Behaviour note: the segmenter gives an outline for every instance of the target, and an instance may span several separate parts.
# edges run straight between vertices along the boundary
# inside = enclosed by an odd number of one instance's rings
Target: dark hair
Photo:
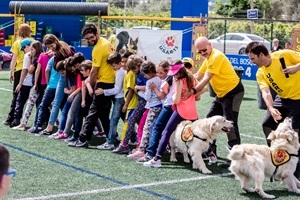
[[[124,53],[123,53],[121,57],[124,58],[129,58],[132,54],[133,56],[133,53],[128,51]]]
[[[172,65],[175,65],[182,64],[184,63],[180,60],[176,60],[174,61],[173,61]]]
[[[91,70],[92,66],[92,61],[90,60],[86,60],[84,61],[80,64],[80,68],[84,68],[84,70]]]
[[[57,72],[64,70],[66,70],[65,65],[66,61],[64,60],[62,60],[58,62],[55,67]]]
[[[79,64],[83,62],[85,59],[84,55],[80,52],[78,52],[74,54],[73,59],[73,65],[75,65],[79,63]]]
[[[168,61],[165,60],[161,61],[158,65],[158,66],[163,68],[165,72],[169,71],[170,65]]]
[[[38,41],[33,41],[35,42],[31,43],[32,49],[33,47],[36,51],[35,55],[31,55],[31,63],[33,63],[37,58],[38,60],[38,58],[42,52],[44,52],[43,48],[42,43]]]
[[[97,31],[97,27],[93,24],[85,24],[83,28],[82,29],[82,35],[85,36],[87,34],[91,33],[95,35],[97,35],[98,29]]]
[[[10,165],[9,156],[10,156],[8,150],[2,145],[0,145],[0,177],[9,170],[9,163]]]
[[[121,55],[117,52],[113,52],[115,53],[111,53],[108,58],[107,61],[107,63],[111,65],[113,64],[117,64],[121,62],[122,60]]]
[[[184,79],[182,78],[186,78],[187,84],[189,90],[193,88],[194,86],[194,78],[192,74],[191,76],[191,72],[190,74],[185,67],[182,67],[174,76],[177,80]]]
[[[156,74],[156,69],[155,64],[149,61],[145,61],[141,66],[141,67],[140,71],[144,74]]]
[[[135,54],[134,54],[130,56],[129,57],[127,62],[127,66],[129,70],[133,70],[137,68],[140,68],[144,60],[139,56]]]
[[[262,53],[266,56],[269,55],[269,52],[267,48],[260,42],[254,41],[255,42],[250,42],[247,46],[245,52],[246,54],[253,53],[253,54],[259,56],[261,52]]]

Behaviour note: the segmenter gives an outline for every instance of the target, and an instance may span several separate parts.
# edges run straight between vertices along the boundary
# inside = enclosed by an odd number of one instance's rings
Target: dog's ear
[[[215,131],[215,127],[219,126],[218,125],[218,124],[217,120],[212,120],[214,121],[209,121],[211,122],[210,125],[210,133],[214,132]]]
[[[134,42],[133,41],[133,40],[130,36],[130,43]]]
[[[271,131],[271,132],[267,138],[267,139],[272,141],[273,140],[274,140],[276,136],[275,135],[275,131]]]
[[[138,36],[135,41],[137,45],[138,41]]]

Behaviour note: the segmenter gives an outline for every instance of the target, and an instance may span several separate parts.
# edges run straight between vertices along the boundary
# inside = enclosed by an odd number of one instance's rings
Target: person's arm
[[[197,94],[198,92],[203,90],[203,89],[209,82],[213,76],[215,74],[213,74],[209,72],[205,72],[204,76],[203,77],[195,87],[194,87],[196,91]]]
[[[11,84],[13,80],[14,82],[14,74],[16,65],[17,55],[18,54],[13,53],[12,56],[12,58],[10,66],[10,73],[9,80]]]
[[[86,105],[86,98],[87,88],[85,82],[86,81],[82,81],[82,91],[81,89],[82,95],[82,100],[81,105],[83,109]]]
[[[118,71],[117,75],[116,76],[114,87],[115,88],[109,89],[107,89],[103,90],[104,95],[106,96],[110,96],[115,95],[121,92],[123,88],[124,77],[124,73],[122,71]]]
[[[92,67],[91,71],[89,77],[90,75],[90,84],[92,88],[94,88],[97,81],[97,78],[100,67]]]
[[[172,99],[173,97],[173,102],[174,104],[178,104],[179,103],[181,99],[181,95],[183,86],[183,84],[182,80],[176,80],[174,81],[175,85],[175,94],[174,92]]]
[[[86,85],[89,95],[92,97],[94,93],[94,91],[90,83],[86,83]]]
[[[154,91],[154,92],[160,100],[164,99],[167,94],[168,94],[169,90],[169,86],[168,82],[164,82],[161,87],[161,91],[160,92],[154,83],[150,83],[149,88]]]
[[[268,88],[263,88],[261,89],[262,95],[263,98],[267,107],[275,122],[278,123],[278,119],[279,121],[282,117],[281,118],[281,113],[275,108],[273,106],[273,100],[271,92],[269,88],[267,87]]]
[[[81,92],[81,87],[79,87],[73,91],[69,96],[67,100],[70,102],[71,102],[76,95]]]
[[[300,63],[297,64],[293,66],[286,67],[285,69],[282,69],[282,72],[285,74],[293,74],[300,70]]]
[[[19,83],[16,88],[15,91],[15,92],[19,92],[21,88],[25,78],[28,72],[28,69],[22,69],[22,70]]]
[[[123,106],[122,111],[123,112],[125,113],[127,110],[127,108],[134,94],[134,90],[132,88],[128,88],[128,91],[126,95],[126,100]]]
[[[38,88],[37,89],[38,81],[41,69],[41,65],[42,64],[38,63],[37,68],[35,72],[35,76],[33,77],[35,78],[34,83],[34,87],[33,85],[34,90],[37,90]]]

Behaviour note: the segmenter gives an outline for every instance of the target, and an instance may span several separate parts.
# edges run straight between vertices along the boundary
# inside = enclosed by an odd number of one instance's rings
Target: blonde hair
[[[18,33],[18,37],[21,39],[28,38],[26,37],[31,37],[31,30],[29,25],[25,23],[24,23],[20,25]]]

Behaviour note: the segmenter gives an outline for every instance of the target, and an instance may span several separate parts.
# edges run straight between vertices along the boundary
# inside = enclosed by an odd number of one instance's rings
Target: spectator
[[[270,52],[275,52],[276,51],[284,49],[279,45],[279,40],[276,38],[274,38],[272,44],[272,51]]]
[[[4,146],[0,145],[0,199],[2,199],[5,197],[9,190],[11,185],[11,178],[15,175],[16,171],[15,170],[10,168],[10,164],[9,153],[7,149]]]
[[[291,42],[286,42],[285,45],[285,49],[288,49],[293,50],[293,46],[292,46]]]

